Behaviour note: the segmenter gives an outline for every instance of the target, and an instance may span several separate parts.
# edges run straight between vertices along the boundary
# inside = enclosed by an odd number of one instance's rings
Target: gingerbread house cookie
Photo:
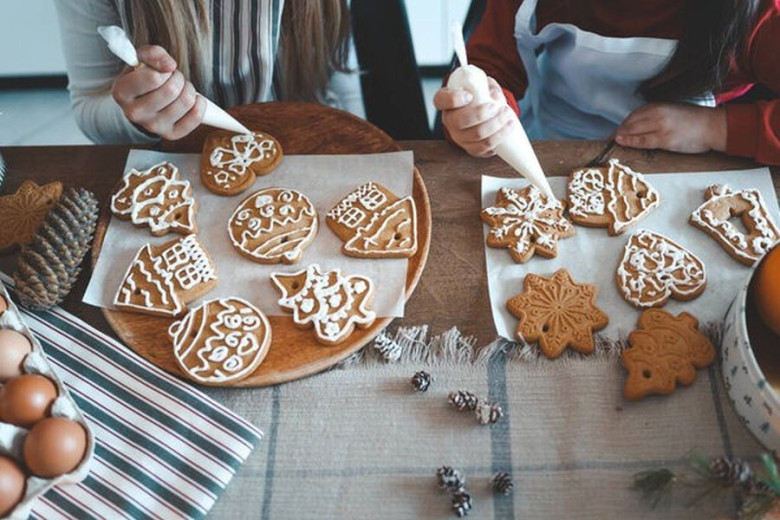
[[[415,203],[411,197],[400,199],[383,186],[375,183],[366,183],[349,194],[327,213],[326,221],[331,230],[345,243],[342,249],[345,255],[356,257],[377,258],[407,258],[413,256],[417,250],[416,211]]]
[[[617,235],[622,233],[630,226],[646,216],[660,204],[660,196],[643,175],[622,164],[616,159],[611,159],[607,166],[587,168],[574,171],[570,176],[567,191],[569,218],[576,224],[591,227],[608,227],[609,235]]]
[[[268,174],[276,168],[282,160],[283,154],[281,144],[273,137],[263,132],[254,132],[250,134],[238,134],[222,131],[211,133],[204,143],[201,168],[201,180],[206,188],[219,195],[234,195],[243,192],[253,184],[257,176]]]
[[[189,235],[157,246],[147,244],[140,249],[131,263],[115,296],[114,305],[119,309],[161,316],[175,317],[186,311],[185,304],[201,296],[213,288],[217,282],[216,270],[213,261],[195,235]]]

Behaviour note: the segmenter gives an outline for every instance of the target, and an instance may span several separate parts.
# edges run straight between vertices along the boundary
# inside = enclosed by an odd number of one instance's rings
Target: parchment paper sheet
[[[645,174],[648,180],[661,194],[661,204],[652,213],[620,235],[611,238],[605,228],[589,228],[575,225],[575,235],[559,241],[558,256],[553,259],[545,259],[535,255],[526,264],[515,264],[507,250],[485,247],[489,290],[493,317],[497,333],[505,338],[514,339],[518,320],[506,310],[506,301],[522,291],[524,277],[528,272],[548,276],[560,268],[566,268],[577,282],[595,284],[598,288],[597,304],[610,318],[609,326],[600,332],[610,339],[624,339],[636,326],[641,311],[627,303],[618,292],[615,272],[629,237],[640,228],[658,232],[674,240],[695,254],[704,262],[707,276],[707,288],[697,299],[687,302],[670,301],[662,309],[674,314],[687,311],[699,319],[700,324],[722,319],[729,304],[749,272],[749,268],[730,257],[713,238],[688,223],[688,217],[703,201],[704,190],[713,183],[728,184],[732,189],[758,188],[775,220],[780,223],[780,213],[769,170],[761,169],[679,174]],[[497,191],[502,187],[522,188],[528,184],[524,180],[482,176],[482,202],[483,208],[494,204]],[[554,193],[561,199],[565,198],[568,177],[549,178]],[[490,228],[483,224],[485,237]]]
[[[378,182],[400,197],[411,195],[413,179],[413,152],[354,155],[313,155],[285,156],[279,167],[272,173],[259,177],[250,189],[234,197],[217,196],[203,187],[199,177],[201,154],[176,154],[142,150],[130,150],[125,169],[146,169],[166,159],[179,168],[182,179],[190,181],[199,206],[196,215],[199,240],[204,244],[217,265],[218,286],[200,299],[234,296],[242,297],[255,304],[268,315],[285,315],[284,311],[277,305],[279,294],[270,279],[271,272],[296,272],[316,262],[325,270],[340,268],[344,274],[363,274],[375,282],[374,308],[378,316],[403,316],[406,274],[408,261],[404,259],[356,259],[341,254],[342,243],[325,224],[325,214],[344,196],[360,185],[370,181]],[[270,187],[293,188],[306,195],[316,207],[319,219],[319,230],[314,240],[304,251],[301,261],[296,265],[255,263],[239,255],[230,243],[227,231],[227,222],[238,204],[255,191]],[[183,235],[172,233],[156,238],[146,228],[137,228],[128,221],[111,218],[102,249],[83,300],[86,303],[106,308],[114,308],[112,302],[124,275],[138,249],[146,243],[157,245]],[[193,308],[200,300],[188,304]]]

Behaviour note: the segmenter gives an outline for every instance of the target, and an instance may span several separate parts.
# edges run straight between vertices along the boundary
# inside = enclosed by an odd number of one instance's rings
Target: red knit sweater
[[[727,153],[752,158],[765,164],[780,165],[780,87],[780,0],[763,0],[758,22],[750,36],[746,53],[738,58],[729,71],[723,90],[715,93],[717,104],[725,104],[727,115]],[[678,0],[539,0],[536,12],[538,30],[551,22],[572,24],[582,29],[609,37],[648,37],[678,39],[684,30],[683,9],[685,2]],[[467,47],[470,62],[482,68],[502,86],[510,106],[519,114],[517,100],[522,98],[526,88],[527,80],[513,34],[516,13],[522,0],[488,0],[485,13],[469,39]],[[772,100],[749,103],[733,102],[757,84],[762,85],[775,94]]]

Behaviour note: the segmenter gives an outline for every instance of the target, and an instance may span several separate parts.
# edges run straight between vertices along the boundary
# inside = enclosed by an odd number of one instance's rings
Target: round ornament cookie
[[[182,320],[174,322],[170,327],[168,332],[173,342],[174,353],[178,366],[187,377],[200,384],[216,386],[234,383],[252,374],[266,357],[271,341],[271,326],[265,314],[250,303],[240,298],[233,297],[210,300],[191,310]]]
[[[257,176],[268,174],[276,168],[282,160],[283,154],[281,145],[273,136],[258,131],[251,134],[236,134],[224,131],[219,131],[211,134],[205,141],[202,154],[201,179],[205,187],[215,194],[229,196],[238,194],[249,188],[254,182]]]
[[[293,264],[299,261],[305,248],[313,241],[318,229],[317,213],[311,201],[298,191],[281,188],[268,188],[255,192],[240,203],[230,218],[228,224],[228,233],[233,246],[240,255],[259,263],[280,263]]]

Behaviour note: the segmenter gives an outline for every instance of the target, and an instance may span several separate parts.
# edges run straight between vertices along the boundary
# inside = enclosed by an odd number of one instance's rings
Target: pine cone
[[[411,380],[411,384],[417,392],[423,392],[427,391],[430,385],[433,380],[433,376],[425,371],[419,371],[414,374]]]
[[[510,474],[505,472],[499,472],[495,473],[491,481],[491,488],[495,491],[504,495],[508,495],[512,490],[514,485],[512,478]]]
[[[721,481],[723,487],[739,487],[746,488],[750,487],[754,479],[753,473],[747,462],[738,458],[730,459],[726,457],[716,457],[710,461],[710,470],[714,478]]]
[[[454,492],[465,489],[465,480],[459,471],[449,466],[442,466],[437,470],[436,475],[439,487],[442,489],[446,489],[452,492]]]
[[[497,423],[503,415],[501,407],[496,403],[480,402],[476,408],[475,413],[478,420],[482,425],[493,424]]]
[[[19,300],[26,307],[39,310],[47,309],[61,302],[70,291],[81,269],[81,264],[89,249],[94,233],[98,215],[98,201],[89,190],[69,188],[63,193],[59,202],[51,210],[42,224],[33,240],[21,253],[17,270],[14,276]]]
[[[378,336],[377,336],[374,342],[374,348],[378,350],[386,362],[397,362],[401,355],[401,346],[396,342],[384,331]]]
[[[459,490],[454,493],[452,497],[452,506],[453,510],[458,517],[462,517],[467,516],[472,508],[472,502],[470,494],[464,490]]]
[[[1,191],[5,180],[6,166],[2,154],[0,154],[0,189]]]
[[[476,409],[479,399],[472,392],[461,390],[462,391],[452,392],[448,395],[448,402],[459,411],[472,411]]]

